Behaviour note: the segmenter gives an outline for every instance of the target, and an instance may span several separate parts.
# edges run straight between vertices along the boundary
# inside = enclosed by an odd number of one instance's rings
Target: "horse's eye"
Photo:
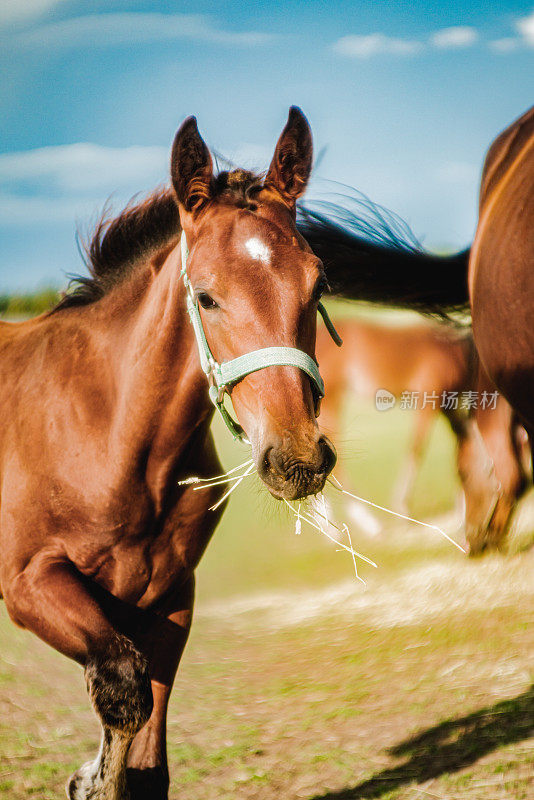
[[[217,303],[208,294],[204,292],[200,292],[197,297],[198,301],[202,308],[209,310],[209,309],[213,309],[218,307]]]

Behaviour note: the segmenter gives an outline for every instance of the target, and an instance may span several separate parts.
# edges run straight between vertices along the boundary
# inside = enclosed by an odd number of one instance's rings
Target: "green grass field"
[[[532,800],[534,796],[534,580],[534,552],[493,556],[472,562],[432,531],[377,514],[384,531],[373,538],[352,527],[354,547],[377,562],[379,569],[358,565],[367,587],[355,581],[351,558],[310,528],[297,537],[290,516],[254,479],[238,488],[199,569],[196,620],[176,683],[169,715],[169,746],[172,800],[331,800],[435,798],[453,800]],[[0,606],[0,797],[9,800],[62,798],[67,776],[98,749],[99,729],[85,693],[82,671],[26,632],[15,629]],[[410,412],[395,410],[379,414],[368,404],[350,404],[338,446],[353,491],[378,503],[388,503],[393,482],[400,467],[413,420]],[[454,467],[454,444],[445,423],[437,423],[416,486],[413,513],[421,519],[443,518],[454,504],[458,488]],[[223,462],[229,468],[247,455],[217,424],[216,433]],[[447,530],[462,540],[449,519]]]

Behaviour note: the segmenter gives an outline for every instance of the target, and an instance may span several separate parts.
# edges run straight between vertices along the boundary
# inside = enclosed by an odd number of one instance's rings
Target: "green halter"
[[[212,402],[219,411],[227,427],[235,439],[246,441],[246,435],[243,429],[229,414],[224,404],[224,396],[231,386],[250,373],[272,366],[293,366],[299,368],[308,375],[319,399],[324,397],[324,385],[316,362],[304,351],[291,347],[269,347],[252,351],[229,361],[218,363],[213,357],[206,338],[198,306],[191,283],[187,274],[187,263],[189,252],[184,231],[181,233],[181,255],[182,265],[181,274],[186,290],[186,300],[188,313],[194,330],[202,369],[207,377],[209,385],[209,396]],[[324,306],[319,302],[318,309],[324,320],[328,331],[337,345],[341,346],[342,342]]]

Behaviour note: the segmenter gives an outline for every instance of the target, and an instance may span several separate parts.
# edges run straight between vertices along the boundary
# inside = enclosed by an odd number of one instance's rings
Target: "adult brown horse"
[[[167,702],[192,619],[194,571],[223,511],[209,509],[221,495],[220,485],[198,492],[177,482],[190,475],[211,476],[221,471],[209,429],[213,408],[186,307],[185,267],[179,245],[182,230],[190,250],[186,275],[212,354],[221,363],[266,346],[298,348],[308,365],[314,355],[318,303],[325,281],[322,265],[295,228],[295,203],[306,187],[312,164],[312,134],[300,110],[292,108],[265,179],[240,170],[214,176],[211,157],[192,117],[182,124],[173,145],[171,167],[173,189],[155,195],[98,228],[89,250],[92,274],[51,313],[20,324],[0,325],[1,482],[0,589],[12,619],[84,666],[89,694],[104,729],[99,757],[78,770],[67,789],[71,800],[162,800],[168,791],[165,733]],[[229,386],[235,411],[252,445],[255,467],[274,497],[293,499],[320,492],[335,460],[333,448],[317,429],[316,398],[306,372],[294,366],[268,366]]]
[[[323,328],[318,331],[316,350],[327,390],[321,409],[320,422],[326,432],[339,436],[343,400],[348,393],[375,398],[378,389],[385,389],[412,408],[415,418],[408,456],[402,467],[394,492],[393,503],[400,511],[407,512],[412,487],[432,422],[440,412],[448,420],[457,443],[456,463],[465,499],[465,525],[467,542],[472,553],[489,544],[497,545],[504,540],[512,513],[527,484],[527,477],[523,462],[519,425],[508,403],[482,375],[471,332],[437,324],[387,324],[361,319],[350,318],[336,322],[336,327],[343,340],[343,349],[335,348]]]
[[[534,340],[530,316],[534,304],[534,107],[509,127],[495,140],[486,157],[481,185],[479,223],[472,249],[445,258],[429,254],[387,229],[384,236],[381,215],[374,240],[361,236],[361,222],[346,208],[330,205],[320,212],[305,211],[299,227],[323,262],[331,284],[338,293],[346,297],[413,309],[426,313],[442,315],[456,309],[465,309],[471,300],[474,339],[482,364],[479,375],[480,388],[496,385],[508,400],[529,434],[530,444],[534,445]],[[489,411],[480,422],[479,427],[497,472],[496,458],[501,457],[492,437],[492,418]],[[508,480],[511,491],[520,493],[524,476],[515,468],[508,474],[506,465],[498,480]],[[480,536],[472,542],[472,552],[479,552],[498,543],[497,537]],[[512,411],[501,402],[500,413],[509,420],[515,419]],[[508,448],[503,461],[510,465],[509,454]]]
[[[487,372],[518,413],[525,425],[534,447],[534,334],[531,315],[534,308],[534,106],[517,120],[494,141],[485,160],[480,193],[479,220],[469,263],[469,286],[475,342]]]

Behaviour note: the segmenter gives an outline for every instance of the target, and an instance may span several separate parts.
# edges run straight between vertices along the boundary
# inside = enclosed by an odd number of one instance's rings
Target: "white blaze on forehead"
[[[271,263],[271,252],[269,247],[260,239],[256,237],[252,237],[245,242],[245,247],[251,257],[256,260],[268,265]]]

